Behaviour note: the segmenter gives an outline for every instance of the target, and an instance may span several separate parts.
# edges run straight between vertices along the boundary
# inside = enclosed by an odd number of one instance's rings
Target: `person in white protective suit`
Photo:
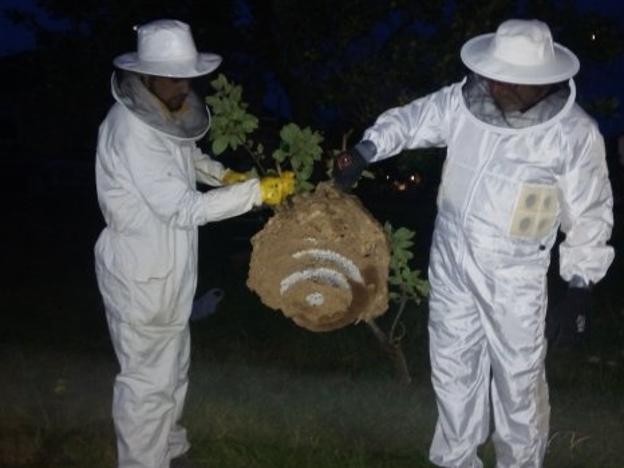
[[[197,52],[189,26],[176,20],[157,20],[137,28],[139,51],[118,56],[113,62],[117,69],[112,76],[112,92],[116,101],[100,127],[97,147],[96,174],[98,199],[106,225],[95,245],[95,262],[98,285],[103,298],[111,337],[120,366],[114,385],[113,416],[117,436],[118,464],[119,468],[165,468],[170,466],[187,466],[191,461],[184,455],[189,448],[186,431],[179,424],[188,385],[190,335],[188,323],[197,281],[197,226],[239,215],[262,203],[276,204],[293,191],[293,174],[240,181],[245,178],[202,153],[196,143],[209,129],[209,115],[203,101],[190,89],[190,79],[208,74],[217,68],[221,61],[219,55]],[[197,180],[212,186],[226,186],[206,192],[196,191]]]
[[[341,187],[351,187],[367,164],[393,156],[405,149],[447,146],[429,265],[429,280],[431,285],[429,327],[432,380],[438,407],[438,420],[430,451],[431,462],[443,467],[482,467],[476,450],[489,436],[490,411],[495,424],[493,435],[498,467],[542,467],[548,436],[550,410],[544,364],[547,344],[544,334],[547,301],[546,276],[558,228],[566,235],[560,246],[560,275],[570,286],[560,308],[565,311],[561,336],[575,336],[589,305],[589,287],[604,276],[615,255],[607,244],[612,228],[612,199],[602,137],[594,120],[575,104],[575,85],[572,79],[580,65],[574,53],[554,42],[547,24],[536,20],[507,20],[495,32],[475,37],[462,46],[461,59],[471,72],[465,79],[406,105],[385,111],[364,134],[361,142],[336,158],[334,179]]]

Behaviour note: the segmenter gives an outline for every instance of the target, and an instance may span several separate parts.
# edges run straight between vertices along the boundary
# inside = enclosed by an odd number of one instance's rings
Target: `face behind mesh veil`
[[[190,92],[181,110],[177,112],[170,112],[162,102],[144,86],[138,74],[130,72],[122,71],[113,73],[112,82],[113,94],[126,108],[147,125],[155,129],[175,138],[196,140],[204,136],[210,126],[210,118],[207,107],[194,91]]]

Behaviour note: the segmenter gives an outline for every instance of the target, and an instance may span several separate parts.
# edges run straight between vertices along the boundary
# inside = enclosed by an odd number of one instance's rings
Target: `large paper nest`
[[[296,195],[289,205],[280,209],[252,239],[253,248],[247,285],[258,294],[264,304],[271,308],[281,311],[298,325],[314,332],[331,331],[362,320],[369,320],[384,313],[388,307],[388,276],[390,256],[390,246],[383,228],[362,205],[355,196],[345,194],[329,183],[320,183],[313,194]]]

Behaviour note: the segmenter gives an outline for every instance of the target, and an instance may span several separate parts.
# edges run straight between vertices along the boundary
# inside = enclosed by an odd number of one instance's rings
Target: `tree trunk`
[[[404,385],[409,385],[412,381],[405,356],[402,350],[400,343],[392,343],[388,337],[375,322],[373,318],[370,320],[365,322],[371,330],[379,342],[383,351],[390,357],[394,367],[397,380]]]

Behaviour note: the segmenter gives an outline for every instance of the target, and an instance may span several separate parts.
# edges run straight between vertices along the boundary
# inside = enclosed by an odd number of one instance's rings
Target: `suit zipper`
[[[495,153],[496,148],[499,144],[499,138],[496,138],[496,141],[489,153],[489,154],[478,169],[477,174],[470,188],[468,196],[465,203],[461,219],[462,221],[462,226],[465,226],[470,208],[472,205],[475,194],[480,184],[486,169],[488,166]],[[482,154],[484,150],[488,145],[492,137],[490,135],[486,134],[482,140],[479,149],[479,154]]]

